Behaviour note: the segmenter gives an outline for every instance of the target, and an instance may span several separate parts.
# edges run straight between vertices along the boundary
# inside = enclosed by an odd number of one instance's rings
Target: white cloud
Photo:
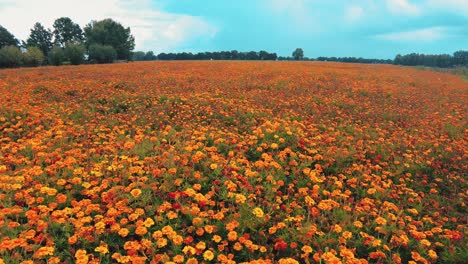
[[[412,41],[433,41],[438,40],[447,36],[448,36],[447,28],[443,27],[433,27],[417,30],[391,33],[376,35],[376,38],[384,40],[395,41],[405,41],[403,42]]]
[[[468,1],[466,0],[430,0],[428,1],[427,2],[427,7],[430,8],[438,10],[443,9],[451,10],[452,11],[463,14],[463,15],[468,17]]]
[[[24,40],[28,37],[30,30],[35,22],[41,22],[46,28],[51,28],[54,20],[60,17],[69,17],[83,27],[92,20],[100,20],[106,18],[111,18],[131,28],[132,33],[135,37],[136,43],[136,49],[154,50],[155,52],[168,51],[193,39],[201,37],[211,38],[218,32],[218,28],[199,17],[179,14],[174,14],[152,9],[150,0],[48,0],[37,1],[23,0],[0,0],[0,10],[1,24],[18,38]]]
[[[292,30],[307,31],[307,32],[320,30],[320,24],[316,16],[312,12],[313,9],[311,7],[314,1],[310,0],[263,0],[264,5],[272,11],[272,15],[276,18],[280,17],[284,18],[285,24],[290,25]]]
[[[386,0],[387,6],[388,9],[393,13],[397,14],[416,15],[420,14],[421,10],[419,9],[421,8],[416,5],[411,3],[407,0]]]
[[[345,14],[344,16],[346,21],[351,22],[355,22],[359,20],[363,16],[364,12],[363,8],[359,6],[351,6],[346,9]]]

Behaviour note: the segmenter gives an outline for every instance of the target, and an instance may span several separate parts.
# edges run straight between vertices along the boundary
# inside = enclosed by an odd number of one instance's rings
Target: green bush
[[[64,50],[60,47],[56,46],[52,48],[53,49],[49,52],[48,59],[50,64],[58,66],[64,64],[62,63],[66,60],[66,56]]]
[[[83,45],[77,44],[67,44],[64,51],[67,59],[73,65],[78,65],[83,63],[84,59],[85,49]]]
[[[89,47],[89,59],[90,61],[94,61],[98,63],[111,63],[116,59],[117,55],[116,51],[112,46],[106,45],[94,44]]]
[[[24,65],[28,66],[32,66],[35,67],[41,65],[44,61],[45,57],[43,53],[39,48],[35,47],[28,47],[27,51],[24,53],[23,54],[23,61]]]
[[[0,49],[0,68],[9,68],[18,67],[22,65],[23,59],[23,55],[19,48],[15,46],[6,46]]]

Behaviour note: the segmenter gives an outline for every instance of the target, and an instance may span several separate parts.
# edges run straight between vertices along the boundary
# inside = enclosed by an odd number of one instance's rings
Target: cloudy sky
[[[392,58],[398,53],[406,54],[411,52],[432,53],[452,53],[457,50],[468,49],[468,0],[0,0],[0,25],[4,26],[19,39],[26,39],[33,24],[37,21],[50,28],[56,18],[66,16],[82,26],[91,21],[110,17],[126,26],[130,27],[135,38],[137,50],[153,50],[156,54],[162,52],[231,50],[236,49],[240,51],[265,50],[283,55],[290,55],[295,48],[301,47],[308,57],[327,56],[356,56],[382,58]]]

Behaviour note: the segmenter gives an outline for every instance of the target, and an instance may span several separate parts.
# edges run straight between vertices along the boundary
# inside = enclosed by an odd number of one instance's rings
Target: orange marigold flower
[[[121,228],[118,232],[118,233],[121,237],[125,237],[129,234],[129,230],[126,228]]]
[[[34,258],[42,258],[46,256],[52,256],[54,253],[54,249],[53,247],[45,246],[40,248],[34,253]]]
[[[436,252],[434,250],[430,249],[429,251],[428,249],[428,256],[432,259],[434,260],[438,258],[438,256]]]
[[[313,252],[311,251],[313,251],[311,247],[307,245],[304,245],[301,249],[303,252],[309,254]]]
[[[135,230],[135,234],[142,236],[146,234],[148,232],[146,227],[142,226],[138,226]]]
[[[139,189],[132,189],[130,192],[131,195],[135,198],[139,197],[141,195],[142,191]]]
[[[237,240],[237,232],[235,231],[230,231],[228,234],[228,239],[229,241],[233,241]]]

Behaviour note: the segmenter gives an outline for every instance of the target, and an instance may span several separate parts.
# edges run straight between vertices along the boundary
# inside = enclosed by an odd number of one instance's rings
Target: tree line
[[[85,62],[92,63],[108,63],[117,60],[131,60],[135,43],[135,39],[131,34],[130,29],[111,19],[106,19],[98,21],[92,21],[86,25],[83,29],[77,24],[67,17],[62,17],[55,20],[53,24],[53,29],[46,28],[39,22],[34,24],[27,39],[20,41],[4,27],[0,25],[0,68],[25,66],[56,65],[70,64],[77,65]]]
[[[4,27],[0,25],[0,68],[26,66],[55,65],[91,63],[110,63],[118,61],[185,60],[288,60],[311,61],[324,61],[354,63],[390,64],[413,66],[439,67],[444,68],[458,66],[468,66],[468,51],[456,51],[453,55],[445,54],[436,55],[413,53],[405,55],[398,54],[394,59],[372,59],[352,57],[325,57],[309,58],[304,56],[303,48],[296,48],[290,56],[282,57],[264,50],[258,52],[254,51],[240,52],[236,50],[228,51],[204,52],[193,53],[189,52],[171,53],[160,53],[156,56],[153,51],[134,51],[135,41],[130,29],[111,19],[90,22],[83,29],[67,17],[62,17],[55,20],[52,29],[45,28],[41,23],[35,23],[31,29],[29,37],[24,41],[20,41]]]
[[[436,67],[445,68],[457,66],[468,66],[468,51],[464,51],[460,50],[453,53],[453,55],[447,54],[425,54],[413,53],[405,55],[397,54],[394,60],[394,64],[400,65],[413,66],[421,66]]]

